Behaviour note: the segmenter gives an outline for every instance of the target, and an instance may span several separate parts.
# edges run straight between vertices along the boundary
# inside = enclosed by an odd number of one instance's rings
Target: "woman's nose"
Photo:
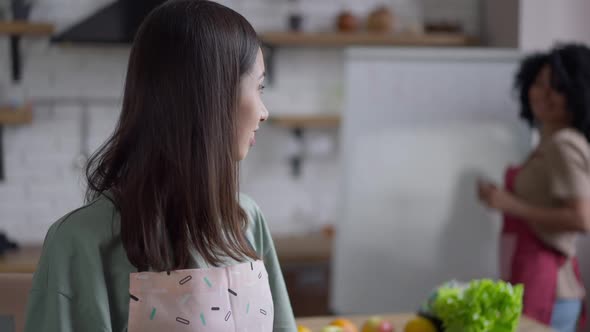
[[[268,119],[269,115],[269,112],[266,107],[263,106],[263,109],[261,115],[260,121],[262,122]]]

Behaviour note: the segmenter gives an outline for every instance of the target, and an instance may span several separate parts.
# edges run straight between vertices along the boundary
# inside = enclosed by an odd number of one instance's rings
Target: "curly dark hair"
[[[563,44],[555,47],[548,52],[531,54],[522,61],[515,78],[514,87],[518,94],[521,107],[520,116],[532,126],[535,126],[535,119],[530,104],[528,94],[530,89],[541,69],[546,65],[550,65],[552,76],[552,87],[566,96],[568,110],[573,114],[573,121],[572,126],[580,131],[590,143],[590,48],[580,44]]]

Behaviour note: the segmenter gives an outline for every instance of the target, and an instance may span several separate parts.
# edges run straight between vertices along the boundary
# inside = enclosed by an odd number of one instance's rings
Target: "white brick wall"
[[[37,99],[33,124],[29,126],[6,126],[4,132],[4,142],[6,179],[0,185],[0,229],[21,242],[41,242],[49,225],[58,218],[81,204],[84,184],[77,161],[84,149],[81,137],[82,108],[88,106],[89,124],[86,140],[91,151],[99,146],[111,131],[117,118],[129,48],[116,47],[106,48],[55,47],[42,40],[22,43],[25,56],[24,79],[20,87],[11,86],[7,42],[0,41],[0,94],[4,101],[20,96]],[[337,134],[335,130],[312,130],[306,133],[305,142],[309,152],[300,178],[296,179],[290,176],[289,156],[296,149],[294,140],[289,131],[266,124],[258,140],[258,144],[244,164],[242,176],[243,190],[253,196],[263,208],[273,232],[280,233],[304,231],[322,224],[336,222],[339,176]],[[279,49],[276,58],[276,80],[265,96],[267,105],[272,113],[303,113],[336,112],[340,109],[343,86],[343,57],[339,50]],[[358,14],[364,15],[381,2],[393,5],[402,23],[420,19],[424,12],[432,15],[433,11],[424,10],[413,0],[355,0],[302,0],[301,5],[306,18],[305,29],[328,29],[338,11],[343,8],[351,8]],[[32,17],[55,22],[60,30],[109,2],[102,0],[38,0]],[[259,31],[284,29],[286,11],[285,2],[276,0],[225,0],[221,1],[243,13]],[[475,26],[476,12],[471,4],[477,0],[449,0],[449,6],[441,6],[439,1],[423,0],[425,5],[434,1],[441,9],[460,12],[467,25]]]

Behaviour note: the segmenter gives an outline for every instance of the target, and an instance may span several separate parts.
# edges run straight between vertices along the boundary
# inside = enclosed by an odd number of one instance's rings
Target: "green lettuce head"
[[[475,280],[466,285],[452,282],[441,286],[429,300],[427,305],[423,309],[429,312],[441,320],[446,332],[513,332],[517,330],[522,310],[523,285],[514,285],[501,281],[496,282],[486,279],[481,280]]]

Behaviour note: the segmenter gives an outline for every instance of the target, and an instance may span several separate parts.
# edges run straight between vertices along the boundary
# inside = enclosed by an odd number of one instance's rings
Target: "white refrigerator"
[[[340,219],[337,225],[332,274],[331,307],[337,314],[415,311],[436,285],[451,279],[496,278],[499,215],[480,207],[475,196],[475,180],[481,176],[500,183],[504,167],[520,161],[530,148],[530,130],[518,119],[518,103],[512,88],[514,74],[521,56],[516,51],[475,49],[422,49],[361,48],[348,50],[346,60],[346,99],[341,132],[342,180]]]

